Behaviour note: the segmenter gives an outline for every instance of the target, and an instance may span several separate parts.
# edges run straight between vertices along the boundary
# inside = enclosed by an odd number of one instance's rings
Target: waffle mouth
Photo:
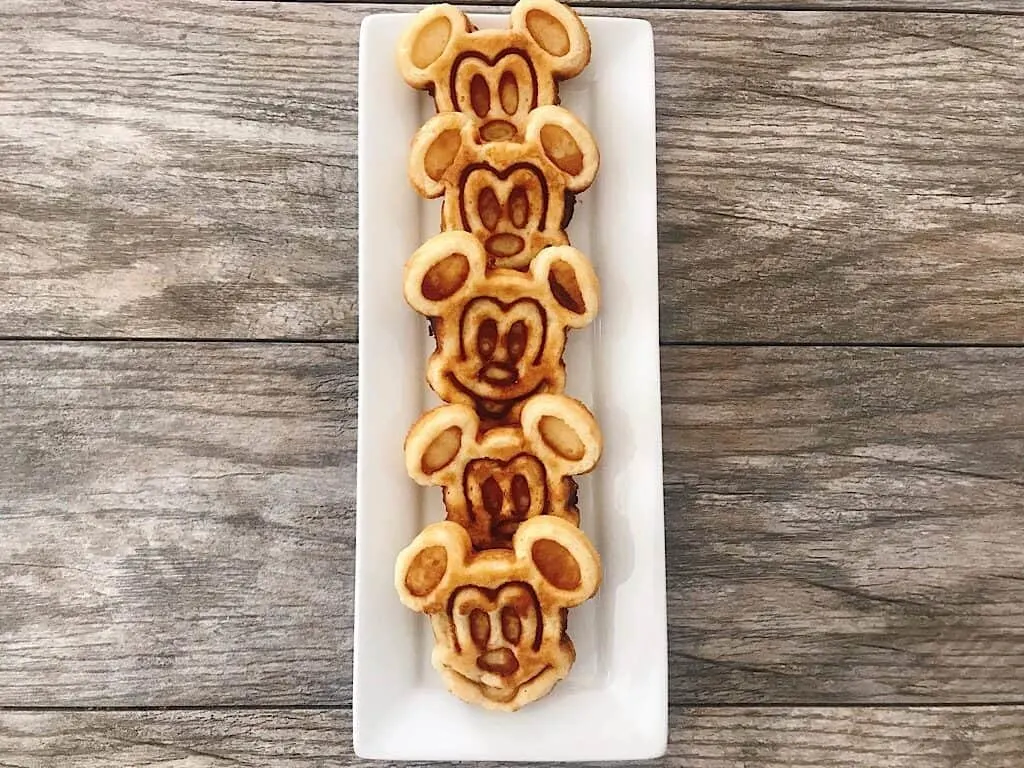
[[[448,669],[456,676],[478,688],[486,699],[499,703],[506,704],[517,697],[522,688],[534,682],[547,672],[553,668],[549,665],[545,665],[539,672],[513,688],[498,687],[490,686],[480,681],[472,679],[449,667]]]

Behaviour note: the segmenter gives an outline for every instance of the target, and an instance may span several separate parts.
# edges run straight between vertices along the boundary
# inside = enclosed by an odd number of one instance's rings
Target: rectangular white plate
[[[566,354],[568,391],[592,409],[605,438],[602,459],[592,474],[579,478],[582,526],[601,553],[605,578],[597,597],[570,612],[569,631],[577,651],[577,664],[549,696],[513,714],[491,713],[463,703],[447,692],[430,663],[429,621],[401,606],[393,585],[394,559],[424,525],[444,518],[439,488],[420,489],[405,473],[402,447],[407,430],[424,411],[441,403],[425,386],[425,362],[433,343],[426,333],[426,321],[405,304],[402,293],[403,264],[416,248],[438,229],[440,202],[420,200],[408,181],[406,167],[411,137],[433,111],[430,97],[405,85],[395,65],[395,45],[412,14],[384,14],[367,17],[361,28],[359,75],[359,392],[353,722],[355,751],[360,757],[396,760],[574,761],[643,759],[663,755],[667,737],[667,647],[660,395],[656,165],[653,34],[649,24],[642,20],[583,17],[592,39],[593,61],[581,75],[560,85],[562,103],[588,124],[601,150],[601,167],[594,185],[580,196],[569,231],[571,243],[590,257],[601,281],[602,305],[593,326],[571,333]],[[508,24],[506,15],[469,14],[481,28]]]

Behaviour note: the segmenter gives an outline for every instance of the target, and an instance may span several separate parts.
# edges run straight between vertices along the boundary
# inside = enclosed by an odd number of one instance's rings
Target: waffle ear
[[[543,106],[531,111],[525,130],[525,140],[538,146],[543,155],[564,175],[566,187],[573,192],[581,192],[592,184],[597,174],[600,163],[600,154],[595,140],[586,125],[570,111],[558,106]]]
[[[550,293],[551,299],[550,304],[562,323],[569,327],[580,328],[590,323],[597,314],[599,305],[599,282],[591,264],[581,252],[570,246],[552,246],[542,250],[531,264],[531,272],[537,282],[543,284]]]
[[[438,407],[421,416],[410,430],[405,442],[405,457],[408,474],[420,485],[443,485],[456,480],[453,471],[459,459],[476,440],[479,428],[479,418],[472,407],[459,404],[451,404]]]
[[[589,64],[591,56],[591,41],[582,20],[569,6],[555,0],[520,0],[511,11],[511,27],[525,35],[532,42],[534,49],[533,54],[559,79],[564,79],[577,75]]]
[[[413,139],[408,168],[409,179],[419,193],[428,198],[437,198],[445,192],[443,179],[465,150],[474,143],[475,127],[471,118],[459,112],[446,112],[434,116],[421,127]]]
[[[395,568],[395,587],[403,604],[413,610],[426,613],[442,610],[453,587],[458,574],[464,571],[471,548],[471,542],[465,530],[456,523],[443,521],[428,526],[398,555]]]
[[[553,602],[568,608],[578,605],[593,596],[601,583],[602,573],[600,558],[593,545],[581,530],[565,520],[547,514],[529,519],[520,525],[514,537],[513,545],[517,558],[526,562],[539,578],[534,580],[549,593]]]
[[[602,451],[602,438],[597,422],[589,410],[579,401],[564,395],[552,394],[538,394],[527,400],[521,413],[521,422],[524,438],[531,452],[547,466],[563,477],[587,473],[596,465]]]
[[[408,84],[415,88],[441,87],[450,67],[439,64],[451,50],[461,36],[468,32],[469,24],[466,15],[450,4],[435,4],[420,11],[400,39],[397,50],[397,62],[403,77]]]
[[[428,317],[438,317],[445,314],[445,309],[452,304],[460,302],[473,285],[486,274],[487,255],[479,241],[468,232],[452,231],[436,235],[419,247],[405,265],[404,290],[406,300],[413,309]]]

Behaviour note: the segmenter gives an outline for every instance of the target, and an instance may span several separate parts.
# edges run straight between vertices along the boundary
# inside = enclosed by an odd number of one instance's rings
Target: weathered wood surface
[[[590,13],[641,16],[654,23],[658,61],[661,296],[671,693],[669,766],[1020,768],[1024,733],[1024,350],[675,346],[681,341],[1024,343],[1024,66],[1024,3],[1013,0],[649,0],[650,9],[615,0],[580,0]],[[352,766],[350,727],[356,372],[355,344],[165,343],[0,343],[0,766]],[[0,336],[356,340],[356,43],[364,14],[420,4],[0,0]],[[187,707],[184,711],[84,711],[89,707]]]
[[[87,343],[0,344],[0,706],[343,705],[350,703],[356,363],[354,345]],[[704,703],[1024,702],[1024,485],[1024,350],[923,349],[667,348],[663,356],[671,702]]]
[[[1018,768],[1024,749],[1024,707],[974,708],[864,708],[673,709],[670,718],[671,736],[665,759],[632,765],[689,768],[792,768],[797,765],[818,768]],[[223,711],[205,712],[0,712],[0,764],[20,768],[55,768],[73,764],[77,768],[154,768],[172,765],[182,768],[294,768],[314,765],[324,768],[382,765],[354,758],[351,746],[351,716],[348,710]],[[502,763],[479,763],[484,768]]]
[[[329,702],[349,700],[354,544],[356,358],[354,346],[163,344],[0,344],[0,705],[21,705]]]
[[[662,350],[667,531],[671,603],[672,691],[674,702],[786,701],[791,702],[1024,701],[1024,418],[1024,350],[752,348],[673,348]]]
[[[77,336],[326,337],[354,335],[356,283],[356,11],[340,14],[326,7],[218,2],[93,0],[81,3],[0,2],[0,258],[0,335]]]
[[[952,17],[893,14],[675,14],[655,43],[664,98],[660,99],[662,306],[667,318],[664,339],[804,341],[925,341],[1024,342],[1024,285],[1019,261],[1024,239],[1024,20],[1005,17]]]
[[[665,9],[688,10],[692,9],[737,10],[829,10],[925,12],[944,12],[998,14],[1024,14],[1024,4],[1019,0],[644,0],[640,3],[633,0],[568,0],[570,5],[576,8],[586,9],[585,13],[593,13],[593,8],[606,9],[620,8],[642,12],[648,9]],[[457,6],[497,6],[501,7],[514,5],[515,0],[458,0]],[[420,8],[427,4],[421,0],[394,0],[391,4],[400,7]],[[356,0],[322,0],[326,2],[355,4]]]
[[[658,57],[662,338],[666,341],[898,341],[1023,342],[1024,330],[1020,253],[1024,245],[1024,19],[1015,16],[882,13],[779,13],[644,10],[596,7],[595,13],[640,15],[654,22]],[[355,91],[358,24],[365,14],[395,6],[197,2],[88,2],[74,4],[15,2],[0,7],[0,154],[0,251],[7,267],[0,279],[0,335],[354,339],[356,334]]]

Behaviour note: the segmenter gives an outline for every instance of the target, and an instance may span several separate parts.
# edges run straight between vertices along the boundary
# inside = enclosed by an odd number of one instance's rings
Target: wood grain
[[[670,717],[671,737],[665,760],[633,764],[697,768],[792,768],[799,765],[820,768],[1017,768],[1024,749],[1024,708],[1016,707],[948,708],[871,708],[673,709]],[[72,763],[77,768],[154,767],[171,764],[183,768],[220,768],[226,766],[265,768],[374,766],[381,763],[357,759],[352,753],[350,712],[346,710],[271,710],[267,711],[157,712],[0,712],[0,764],[20,768],[54,768]],[[479,763],[488,768],[502,763]],[[411,762],[410,767],[431,764]]]
[[[0,345],[0,705],[255,703],[347,700],[349,696],[354,529],[356,372],[355,346],[46,343]]]
[[[350,703],[356,363],[354,345],[90,343],[0,344],[0,706],[116,706],[345,705]],[[674,704],[1024,702],[1024,485],[1024,350],[743,348],[663,348],[663,376],[671,700]]]
[[[182,2],[15,2],[0,3],[0,240],[4,269],[0,281],[0,335],[68,336],[327,337],[354,333],[356,296],[356,12],[339,25],[328,8],[292,6],[285,12],[269,3]]]
[[[883,13],[792,13],[643,10],[630,8],[594,8],[593,13],[640,15],[654,23],[658,84],[661,311],[663,341],[1024,342],[1024,289],[1018,260],[1024,241],[1024,68],[1024,20],[1015,16]],[[9,268],[0,281],[0,335],[354,339],[356,334],[356,41],[362,16],[394,6],[197,2],[88,2],[70,5],[17,2],[0,8],[0,76],[0,152],[0,250]]]
[[[639,3],[628,0],[566,0],[572,7],[581,9],[602,8],[627,8],[631,11],[653,9],[775,10],[874,11],[1002,14],[1024,14],[1024,8],[1019,0],[645,0]],[[510,6],[515,4],[515,0],[458,0],[457,6]],[[426,4],[420,0],[395,0],[391,5],[421,7]],[[326,2],[353,3],[355,0],[326,0]]]
[[[1024,702],[1024,473],[1024,350],[744,348],[674,348],[663,350],[663,409],[670,592],[671,689],[674,702]]]
[[[1024,67],[1024,22],[1004,17],[953,17],[894,14],[681,14],[664,20],[656,44],[660,77],[661,241],[669,263],[662,273],[663,339],[671,340],[1020,343],[1024,338],[1024,291],[1018,257],[1024,242]]]

